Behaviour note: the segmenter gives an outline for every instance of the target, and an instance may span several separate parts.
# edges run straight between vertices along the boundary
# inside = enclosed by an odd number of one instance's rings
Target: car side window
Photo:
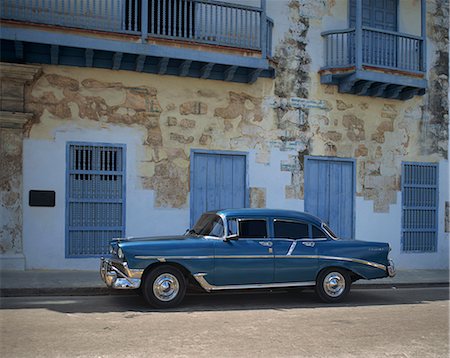
[[[312,228],[312,238],[315,239],[320,239],[327,238],[327,236],[324,232],[324,231],[313,225]]]
[[[239,221],[239,238],[267,238],[267,229],[266,220],[258,219],[256,220],[245,220]]]
[[[309,239],[309,226],[307,223],[276,220],[274,223],[274,230],[275,238],[299,239]]]
[[[238,234],[237,225],[237,219],[233,218],[227,220],[227,231],[229,236],[233,235],[237,235]]]

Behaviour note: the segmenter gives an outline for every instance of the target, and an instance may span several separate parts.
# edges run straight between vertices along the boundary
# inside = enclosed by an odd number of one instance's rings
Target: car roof
[[[275,217],[293,219],[303,220],[311,222],[319,226],[324,222],[319,218],[315,216],[308,213],[292,210],[279,209],[255,208],[244,208],[240,209],[226,209],[214,211],[212,212],[227,217],[238,217],[242,216],[249,217]]]

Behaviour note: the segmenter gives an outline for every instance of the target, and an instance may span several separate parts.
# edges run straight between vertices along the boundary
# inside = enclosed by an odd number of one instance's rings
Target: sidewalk
[[[120,294],[130,294],[129,290],[111,290],[107,288],[101,279],[98,271],[42,270],[30,270],[26,271],[0,271],[0,296],[6,297],[42,295],[97,295]],[[361,280],[356,282],[353,287],[357,289],[362,288],[420,287],[441,286],[449,286],[449,270],[399,270],[394,278],[388,278],[373,280]]]

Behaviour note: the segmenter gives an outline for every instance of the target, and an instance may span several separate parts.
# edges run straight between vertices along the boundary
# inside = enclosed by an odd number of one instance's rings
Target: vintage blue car
[[[387,243],[340,240],[325,223],[318,218],[309,214],[295,211],[262,209],[228,209],[203,214],[192,229],[180,236],[113,239],[110,249],[111,257],[101,259],[100,273],[107,286],[118,289],[138,289],[150,305],[160,308],[177,306],[183,300],[188,284],[197,285],[206,291],[265,288],[315,287],[318,296],[325,302],[339,302],[347,295],[353,282],[359,279],[375,279],[395,275],[393,263],[388,258],[390,247]]]

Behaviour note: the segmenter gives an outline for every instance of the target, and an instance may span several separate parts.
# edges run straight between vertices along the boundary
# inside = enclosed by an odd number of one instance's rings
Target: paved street
[[[447,357],[449,340],[449,292],[447,287],[430,288],[374,289],[354,289],[345,304],[329,305],[319,303],[312,291],[292,292],[198,295],[188,296],[181,308],[168,311],[159,311],[148,308],[139,296],[52,297],[41,297],[1,298],[1,353],[3,357],[147,357],[151,356],[214,357],[285,357],[289,356],[322,357]]]

